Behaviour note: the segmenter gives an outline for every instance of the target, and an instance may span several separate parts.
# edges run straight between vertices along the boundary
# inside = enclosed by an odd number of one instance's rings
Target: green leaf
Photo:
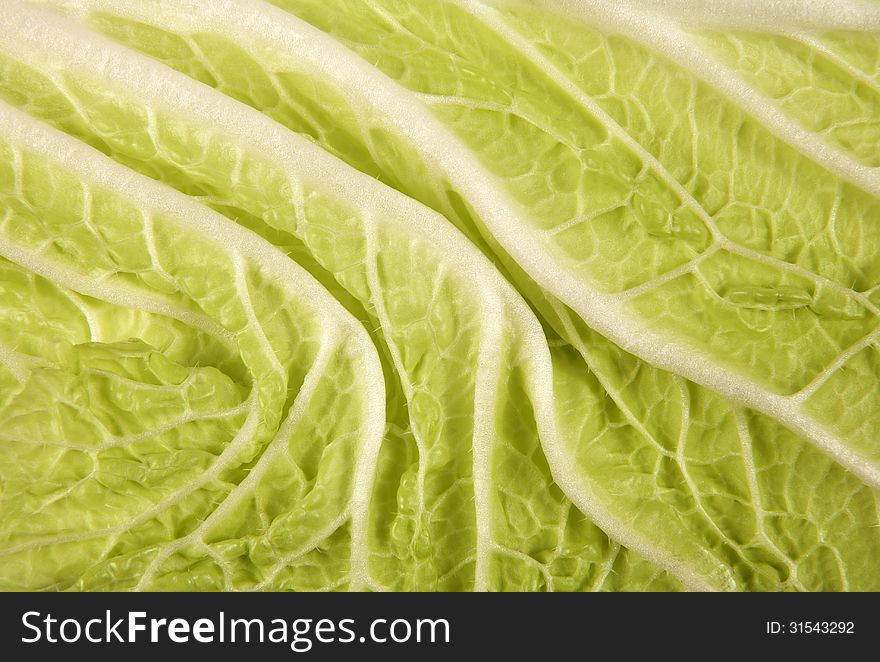
[[[14,3],[0,21],[0,96],[32,117],[4,108],[0,242],[12,285],[0,287],[1,403],[21,426],[8,436],[2,508],[0,574],[9,587],[46,588],[489,590],[876,590],[880,532],[876,492],[880,477],[878,182],[873,171],[876,75],[872,10],[843,3],[838,10],[722,7],[685,13],[677,2],[616,7],[572,1],[550,10],[518,3],[277,0],[275,4],[50,0],[69,17]],[[109,489],[120,503],[110,524],[91,520],[88,499]],[[67,420],[39,413],[50,391],[73,403]],[[847,47],[853,29],[867,48]]]

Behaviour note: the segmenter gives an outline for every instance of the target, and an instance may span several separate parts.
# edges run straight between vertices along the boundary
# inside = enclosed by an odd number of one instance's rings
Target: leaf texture
[[[880,439],[880,227],[875,130],[879,120],[876,11],[847,3],[823,13],[800,1],[762,22],[744,10],[683,16],[676,2],[631,4],[360,0],[246,2],[53,0],[10,4],[0,19],[0,187],[3,221],[0,225],[0,406],[3,490],[0,511],[0,580],[5,588],[33,589],[514,590],[878,590]]]

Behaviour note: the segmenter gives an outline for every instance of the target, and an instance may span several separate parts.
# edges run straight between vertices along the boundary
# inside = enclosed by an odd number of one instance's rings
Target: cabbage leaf
[[[744,3],[503,2],[363,0],[198,1],[47,0],[9,3],[0,16],[0,409],[0,586],[13,589],[146,590],[880,590],[880,174],[880,5],[792,1],[763,10]]]

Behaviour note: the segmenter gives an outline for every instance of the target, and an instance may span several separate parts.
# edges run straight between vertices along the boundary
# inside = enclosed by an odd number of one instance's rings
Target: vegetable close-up
[[[0,0],[0,590],[22,591],[878,591],[880,584],[880,4],[874,0],[227,0]]]

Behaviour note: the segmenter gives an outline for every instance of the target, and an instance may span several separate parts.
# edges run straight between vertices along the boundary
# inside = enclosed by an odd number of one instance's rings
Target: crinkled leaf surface
[[[5,6],[0,19],[0,257],[0,444],[0,579],[3,587],[32,589],[719,590],[875,590],[880,588],[877,487],[880,482],[880,210],[877,144],[880,9],[848,2],[833,11],[803,0],[767,10],[707,1],[686,12],[678,1],[640,4],[358,0],[193,1],[50,0]]]

